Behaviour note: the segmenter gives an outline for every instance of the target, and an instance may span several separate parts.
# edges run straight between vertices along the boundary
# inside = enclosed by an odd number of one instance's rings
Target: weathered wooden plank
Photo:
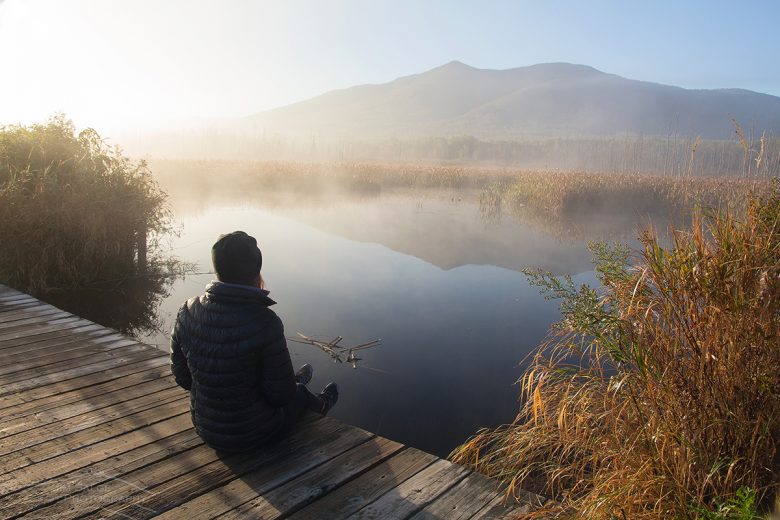
[[[73,366],[77,363],[81,364],[101,358],[105,359],[105,355],[112,354],[119,348],[125,354],[135,350],[148,349],[149,347],[130,339],[116,339],[112,342],[86,344],[82,350],[72,350],[56,351],[44,357],[36,357],[21,359],[18,355],[13,357],[0,355],[0,384],[15,377],[25,378],[29,375],[42,375],[48,371],[55,372],[58,367]]]
[[[0,297],[0,301],[5,302],[10,302],[20,298],[33,298],[32,296],[20,291],[16,291],[12,292],[3,293]]]
[[[84,425],[84,413],[99,411],[101,417],[108,417],[117,408],[124,408],[129,404],[135,404],[135,399],[143,396],[154,395],[157,400],[165,396],[159,392],[175,389],[176,394],[180,395],[181,390],[177,388],[172,376],[168,376],[112,392],[95,396],[89,399],[83,399],[65,406],[60,406],[33,414],[28,414],[20,418],[3,420],[0,424],[0,439],[55,423],[59,423],[58,428],[64,425],[60,422],[76,417]],[[39,435],[40,430],[29,432],[29,435]]]
[[[413,520],[437,520],[443,518],[454,520],[465,520],[470,519],[500,494],[497,482],[475,473],[470,473],[456,486],[441,495],[419,512],[410,518]]]
[[[424,507],[437,497],[461,481],[468,472],[464,467],[456,465],[444,460],[440,460],[423,470],[397,487],[387,492],[375,501],[351,515],[347,518],[359,520],[377,519],[400,520],[407,518]]]
[[[266,519],[270,520],[284,517],[297,510],[394,454],[401,449],[402,445],[384,438],[374,438],[349,450],[330,461],[277,488],[265,493],[219,517],[221,520],[238,519],[249,517]]]
[[[24,346],[30,346],[31,350],[36,345],[46,344],[46,342],[68,340],[74,335],[79,334],[94,333],[107,330],[107,329],[99,325],[92,323],[85,325],[80,325],[72,328],[66,327],[41,334],[13,340],[8,340],[4,342],[0,342],[0,352],[4,352],[7,349],[16,348]]]
[[[0,396],[0,407],[8,407],[24,403],[70,391],[76,390],[112,380],[123,376],[170,364],[167,356],[162,355],[139,361],[130,362],[105,370],[92,373],[71,379],[53,382],[37,387],[26,389],[22,392]]]
[[[116,401],[112,405],[101,408],[52,423],[48,423],[31,430],[11,434],[0,439],[0,456],[9,454],[21,449],[55,440],[59,437],[74,433],[121,418],[131,416],[138,412],[167,403],[181,399],[181,389],[168,386],[166,389],[152,393],[146,393],[138,397],[124,401]]]
[[[0,374],[0,385],[7,386],[22,381],[28,381],[36,377],[42,377],[67,371],[67,370],[122,357],[128,357],[140,354],[152,355],[156,354],[147,346],[131,340],[118,340],[124,343],[121,348],[97,352],[85,359],[78,356],[75,359],[66,354],[65,358],[49,363],[43,363],[37,367],[24,367],[19,370],[15,370],[17,365],[7,367],[8,372]],[[4,389],[0,393],[4,393]]]
[[[16,290],[6,285],[2,284],[0,284],[0,295],[15,294],[13,293],[20,294],[19,291]]]
[[[53,318],[49,321],[37,320],[35,319],[9,323],[4,329],[0,330],[0,338],[6,339],[8,338],[17,339],[35,334],[41,329],[47,326],[53,326],[59,328],[58,325],[77,322],[81,320],[86,324],[89,321],[69,314]]]
[[[36,319],[41,322],[44,318],[49,320],[66,316],[72,316],[72,314],[50,306],[41,306],[30,309],[24,308],[16,309],[0,314],[0,331],[13,325],[19,325],[21,321]]]
[[[202,500],[205,493],[236,478],[243,480],[242,474],[261,467],[267,470],[277,468],[273,475],[276,480],[282,478],[278,468],[280,464],[288,463],[289,454],[310,454],[310,459],[304,464],[297,464],[292,470],[299,472],[330,457],[336,456],[351,446],[360,445],[369,433],[336,422],[332,424],[313,425],[294,434],[277,445],[248,454],[223,456],[218,460],[181,477],[167,481],[161,486],[154,488],[151,493],[140,493],[134,496],[134,500],[127,500],[104,509],[99,514],[99,518],[147,518],[149,511],[154,511],[156,515],[184,503],[191,504],[190,499]],[[215,514],[214,505],[204,505],[196,509],[198,514],[206,514],[208,518],[213,518]],[[181,518],[182,510],[178,510],[172,517]],[[285,449],[284,444],[294,444],[291,448]],[[222,469],[227,466],[227,473],[222,474]],[[96,513],[85,518],[98,517]],[[112,510],[108,515],[106,509]]]
[[[408,448],[355,479],[334,490],[290,516],[290,520],[319,520],[326,517],[333,520],[340,520],[359,510],[379,497],[436,461],[438,457],[412,448]]]
[[[39,315],[47,315],[55,312],[70,313],[64,310],[48,304],[34,300],[31,302],[10,306],[2,306],[3,311],[0,314],[0,323],[16,319],[20,316],[28,315],[32,316]]]
[[[21,309],[25,309],[44,308],[49,306],[31,298],[31,301],[18,304],[10,305],[0,304],[0,319],[8,312],[13,312],[17,311]]]
[[[198,437],[193,428],[189,411],[182,411],[181,413],[135,430],[126,431],[100,441],[15,470],[0,474],[0,495],[10,494],[40,483],[104,461],[109,465],[124,453],[147,453],[149,445],[153,446],[161,439],[187,431]],[[123,460],[130,460],[126,456]]]
[[[11,299],[14,297],[22,297],[41,303],[43,303],[29,295],[22,293],[17,292],[13,293],[8,292],[4,293],[0,293],[0,309],[4,307],[10,306],[14,306],[16,300]]]
[[[498,518],[523,512],[518,503],[505,508],[494,482],[445,461],[327,418],[307,425],[278,445],[251,454],[221,455],[204,445],[191,427],[188,394],[176,386],[169,371],[167,354],[0,285],[0,385],[0,489],[0,517],[14,517],[31,513],[38,517],[99,517],[146,518],[158,513],[169,518],[241,517],[314,519],[325,518]]]
[[[189,422],[188,415],[183,415],[78,451],[24,469],[13,475],[14,479],[0,484],[0,489],[8,489],[0,492],[0,518],[13,517],[55,502],[67,496],[98,486],[113,478],[157,462],[202,444],[200,439]],[[143,438],[137,439],[123,439],[131,436]],[[73,462],[81,463],[77,468]],[[160,428],[164,423],[167,428]]]
[[[78,333],[69,338],[63,338],[49,345],[41,345],[35,344],[9,348],[0,351],[0,363],[7,364],[14,363],[20,360],[38,360],[42,365],[48,360],[48,356],[64,352],[82,349],[91,349],[98,352],[101,345],[115,341],[135,341],[106,329],[94,331],[90,336],[79,337]]]
[[[94,398],[148,381],[152,381],[170,375],[170,368],[166,365],[145,370],[93,385],[17,404],[0,409],[0,420],[9,422],[32,414],[37,414],[61,407],[78,406],[82,400],[88,402]]]
[[[21,330],[13,332],[6,332],[0,335],[0,342],[7,343],[14,343],[23,339],[38,336],[45,333],[52,332],[60,332],[65,330],[88,325],[94,325],[90,321],[75,317],[63,318],[55,322],[44,325],[36,325],[20,327]]]
[[[67,313],[61,313],[50,316],[45,316],[41,318],[30,318],[14,321],[0,325],[0,335],[7,335],[14,334],[20,337],[30,331],[34,331],[39,328],[46,325],[54,325],[64,323],[70,323],[82,319]]]
[[[262,450],[249,461],[249,465],[237,472],[238,479],[229,478],[206,493],[176,505],[176,507],[160,515],[160,519],[174,519],[202,520],[211,519],[283,484],[370,438],[371,434],[360,429],[344,425],[331,419],[324,418],[316,428],[302,428],[293,435],[267,450]],[[331,433],[327,434],[319,433],[326,426]]]
[[[159,350],[157,353],[150,351],[154,349],[143,349],[139,351],[134,351],[126,354],[120,353],[98,362],[77,365],[63,370],[35,377],[4,383],[0,389],[0,396],[23,391],[57,382],[63,382],[69,379],[84,375],[106,371],[109,371],[115,367],[136,361],[141,361],[159,357]]]
[[[33,297],[23,293],[19,293],[15,294],[5,295],[0,296],[0,303],[13,305],[15,301],[16,302],[28,300],[35,300]]]
[[[6,312],[0,314],[0,325],[24,325],[18,322],[38,317],[42,323],[57,320],[64,318],[79,318],[68,312],[53,306],[38,302],[37,304],[30,307],[21,306],[6,307]],[[23,314],[29,314],[26,318]]]
[[[11,296],[15,294],[20,294],[25,295],[27,294],[14,288],[4,284],[0,284],[0,287],[3,287],[7,288],[7,291],[4,291],[3,297]]]
[[[512,498],[508,499],[502,494],[499,494],[481,510],[471,517],[474,520],[515,520],[523,515],[533,511],[537,506],[529,503],[521,503]]]
[[[63,511],[76,512],[80,518],[105,518],[113,516],[124,518],[144,518],[164,511],[186,499],[191,498],[220,484],[223,480],[257,464],[257,459],[246,454],[219,454],[204,444],[164,461],[121,476],[121,480],[108,482],[102,486],[99,500],[87,505],[82,493],[56,504],[57,508],[36,511],[55,515]],[[344,443],[351,447],[359,436],[343,424],[318,421],[311,426],[323,432],[313,436],[327,439],[328,444]],[[319,449],[320,443],[315,443],[306,450],[297,450],[311,453]],[[277,454],[276,448],[272,453]]]
[[[0,309],[0,313],[7,309],[14,309],[26,305],[33,304],[41,306],[55,307],[50,304],[37,299],[29,295],[22,295],[26,297],[26,300],[18,300],[7,302],[0,301]],[[0,300],[1,300],[7,296],[0,294]]]
[[[183,395],[180,399],[122,417],[118,419],[76,432],[58,437],[56,442],[46,442],[15,451],[3,457],[0,461],[0,473],[11,471],[53,458],[64,453],[97,443],[101,441],[181,414],[189,410],[189,397]]]

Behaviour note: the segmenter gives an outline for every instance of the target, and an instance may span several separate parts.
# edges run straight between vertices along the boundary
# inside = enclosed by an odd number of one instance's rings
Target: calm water
[[[510,217],[485,219],[474,197],[429,192],[424,195],[383,193],[369,198],[334,197],[303,201],[284,197],[247,202],[237,196],[203,200],[172,200],[183,233],[172,244],[173,254],[198,265],[198,272],[211,272],[210,247],[220,233],[243,229],[257,238],[264,255],[263,273],[289,338],[297,332],[324,339],[343,335],[346,346],[381,338],[382,345],[363,352],[363,360],[356,371],[346,364],[337,364],[313,346],[289,343],[294,365],[311,363],[315,370],[311,387],[317,391],[331,380],[339,383],[341,396],[332,416],[401,442],[443,456],[481,427],[490,427],[511,421],[517,412],[519,390],[514,384],[521,374],[521,360],[541,342],[551,324],[559,319],[558,303],[545,301],[518,270],[527,267],[541,267],[557,273],[572,273],[578,283],[596,283],[584,241],[562,240]],[[168,334],[180,303],[201,293],[213,274],[197,274],[175,281],[152,314],[160,319],[159,331],[136,331],[142,339],[167,350]]]
[[[362,365],[380,370],[336,364],[313,346],[289,343],[294,364],[311,363],[316,371],[311,386],[318,390],[331,380],[339,382],[342,397],[331,415],[347,422],[443,456],[479,428],[511,421],[517,410],[519,363],[543,338],[550,324],[559,318],[557,303],[545,301],[518,270],[529,265],[577,275],[578,282],[594,282],[585,244],[562,241],[508,218],[485,220],[475,200],[459,200],[457,195],[441,193],[423,196],[385,194],[367,199],[323,199],[306,203],[285,201],[242,203],[217,201],[191,212],[183,203],[177,210],[184,233],[173,243],[174,253],[199,265],[201,271],[210,271],[210,246],[220,233],[241,229],[257,237],[264,254],[263,273],[289,338],[297,332],[328,339],[340,335],[349,346],[381,337],[383,345],[363,352]],[[167,332],[181,302],[200,293],[214,275],[203,274],[176,281],[158,309]],[[144,339],[167,349],[167,336],[153,332]]]

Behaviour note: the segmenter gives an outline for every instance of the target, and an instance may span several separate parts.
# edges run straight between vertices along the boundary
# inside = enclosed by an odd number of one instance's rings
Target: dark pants
[[[288,434],[306,410],[309,410],[318,413],[322,413],[325,404],[322,398],[310,392],[305,385],[298,383],[296,393],[291,402],[284,406],[284,423],[279,433],[275,438],[282,438]]]

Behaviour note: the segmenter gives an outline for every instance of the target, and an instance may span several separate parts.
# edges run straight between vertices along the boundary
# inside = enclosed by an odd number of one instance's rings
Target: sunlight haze
[[[0,518],[226,518],[507,520],[521,518],[780,520],[780,29],[780,0],[0,0]]]
[[[780,95],[780,75],[773,65],[780,42],[773,25],[778,9],[773,2],[753,2],[742,5],[722,2],[654,2],[642,5],[610,1],[592,2],[377,2],[276,2],[106,1],[6,0],[0,3],[0,55],[3,65],[3,80],[0,84],[0,124],[39,121],[62,110],[79,125],[92,125],[109,131],[125,127],[185,126],[206,119],[239,117],[310,98],[330,90],[368,83],[381,83],[458,60],[478,68],[510,68],[546,62],[582,63],[620,76],[694,88],[740,87]]]

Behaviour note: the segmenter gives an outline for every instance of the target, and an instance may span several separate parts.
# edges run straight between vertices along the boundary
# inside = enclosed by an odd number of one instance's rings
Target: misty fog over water
[[[0,517],[43,516],[366,518],[458,518],[563,517],[645,519],[780,517],[780,233],[780,69],[773,67],[780,44],[780,2],[537,2],[522,0],[467,2],[258,0],[210,1],[0,0],[0,50],[7,80],[0,83],[0,310],[3,442],[6,463]],[[190,314],[174,357],[170,337],[181,308],[216,281],[211,248],[220,237],[239,230],[254,236],[262,253],[261,276],[220,263],[222,275],[266,288],[281,322],[294,369],[314,367],[308,389],[323,401],[299,392],[281,411],[283,377],[269,360],[279,355],[279,323],[245,324],[256,309],[228,307]],[[237,380],[241,359],[219,346],[267,350]],[[247,253],[238,242],[220,241],[228,265]],[[271,416],[282,413],[286,425],[270,438]],[[264,432],[246,430],[262,410]]]
[[[356,371],[346,364],[336,364],[315,347],[289,342],[294,365],[310,362],[315,369],[312,387],[317,390],[333,379],[340,385],[341,397],[333,417],[442,456],[480,428],[512,421],[517,409],[518,388],[513,384],[521,374],[520,361],[543,340],[550,325],[559,318],[558,303],[545,301],[519,270],[525,267],[540,267],[558,273],[574,273],[576,283],[596,283],[584,240],[561,239],[525,224],[510,215],[485,219],[473,193],[443,192],[388,192],[372,197],[332,197],[307,201],[270,195],[249,200],[236,193],[217,196],[209,202],[171,197],[183,231],[173,244],[174,254],[199,265],[198,272],[211,271],[210,247],[220,233],[243,229],[257,238],[264,255],[263,274],[289,338],[300,332],[323,340],[343,335],[346,346],[381,338],[383,345],[366,351]],[[162,331],[141,333],[141,339],[165,349],[177,308],[187,299],[200,294],[214,275],[198,273],[175,281],[157,312],[163,321]]]

